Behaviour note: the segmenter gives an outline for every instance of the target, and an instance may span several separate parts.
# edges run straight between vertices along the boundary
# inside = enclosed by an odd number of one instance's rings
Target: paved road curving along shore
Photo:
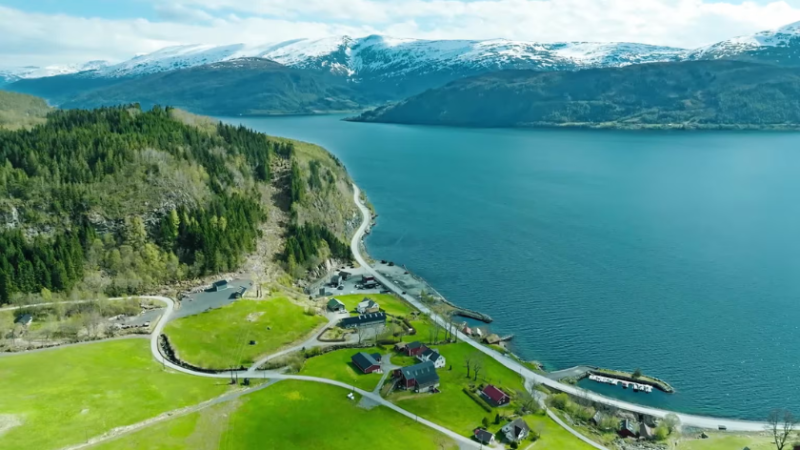
[[[536,373],[512,359],[475,341],[462,333],[458,331],[458,337],[495,360],[524,377],[527,381],[531,381],[574,395],[579,395],[599,403],[642,414],[658,417],[662,417],[673,412],[680,418],[682,425],[699,428],[716,429],[720,426],[726,427],[728,431],[761,431],[765,429],[766,423],[760,422],[718,418],[686,414],[639,405],[607,397],[570,385],[563,384]],[[431,312],[429,308],[411,295],[403,294],[402,289],[372,268],[361,253],[361,243],[371,218],[369,210],[361,201],[359,188],[354,184],[354,200],[362,214],[363,218],[362,223],[351,240],[351,248],[357,262],[384,285],[423,312],[430,315],[438,323],[443,325],[445,321]]]

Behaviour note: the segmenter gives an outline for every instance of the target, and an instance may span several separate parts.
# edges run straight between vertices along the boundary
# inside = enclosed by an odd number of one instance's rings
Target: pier
[[[617,379],[594,374],[590,374],[588,378],[593,381],[601,383],[608,384],[616,386],[620,385],[624,388],[632,387],[635,392],[640,391],[647,393],[651,393],[653,389],[653,386],[636,382]]]

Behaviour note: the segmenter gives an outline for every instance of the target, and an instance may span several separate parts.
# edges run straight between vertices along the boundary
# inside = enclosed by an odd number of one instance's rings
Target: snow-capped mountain
[[[547,69],[614,66],[645,62],[678,60],[686,54],[686,50],[638,44],[618,43],[541,43],[504,40],[443,40],[437,41],[395,38],[374,35],[356,39],[346,36],[317,39],[301,39],[255,46],[240,44],[222,46],[192,45],[167,48],[98,70],[94,75],[108,77],[133,76],[190,67],[244,57],[257,57],[270,59],[290,67],[325,70],[335,74],[358,78],[377,75],[393,77],[409,72],[426,72],[459,69],[543,68]]]
[[[22,79],[31,79],[40,78],[77,73],[87,71],[91,71],[100,69],[109,65],[110,63],[106,61],[91,61],[83,64],[59,65],[55,65],[43,67],[33,66],[29,66],[7,69],[0,69],[0,83],[3,81],[10,83]]]
[[[759,60],[765,62],[789,63],[794,66],[800,64],[800,51],[800,21],[777,29],[759,32],[752,35],[740,36],[697,49],[688,55],[687,59],[713,59],[730,58]]]

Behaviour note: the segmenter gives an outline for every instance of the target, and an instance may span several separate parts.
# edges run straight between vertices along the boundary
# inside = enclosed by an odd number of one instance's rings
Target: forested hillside
[[[44,122],[44,118],[51,109],[43,99],[28,95],[4,91],[0,91],[0,129],[18,128],[23,127],[30,126]]]
[[[800,69],[722,60],[634,65],[622,68],[595,69],[571,72],[506,71],[460,80],[437,89],[433,89],[399,103],[365,113],[354,120],[422,124],[497,127],[563,126],[634,128],[726,128],[791,129],[800,128]]]
[[[201,120],[168,107],[142,111],[137,105],[93,110],[54,111],[45,124],[29,130],[0,131],[0,303],[8,302],[15,292],[68,291],[78,286],[114,295],[143,292],[156,286],[191,278],[234,270],[257,249],[268,215],[307,208],[301,199],[281,206],[281,185],[273,181],[274,170],[281,177],[281,167],[297,164],[294,142],[271,138],[247,129]],[[294,271],[313,255],[346,257],[341,253],[342,226],[336,236],[323,224],[305,223],[294,214],[278,231],[281,241],[272,243],[271,254],[284,255],[281,249],[286,238],[302,243],[303,257],[295,253]],[[304,173],[298,172],[296,182],[290,173],[288,185],[298,184],[316,200],[315,188]]]

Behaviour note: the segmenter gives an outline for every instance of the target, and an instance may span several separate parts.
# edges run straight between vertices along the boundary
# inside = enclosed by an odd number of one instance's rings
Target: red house
[[[401,378],[398,386],[404,389],[413,390],[417,392],[437,392],[440,383],[439,377],[434,366],[434,362],[427,361],[412,366],[404,367],[396,370],[395,376]]]
[[[422,343],[418,341],[414,341],[406,345],[405,351],[408,356],[416,356],[427,350],[427,347]]]
[[[482,394],[489,402],[495,406],[499,406],[507,404],[510,402],[510,397],[504,392],[496,387],[492,385],[488,385],[483,389]]]
[[[364,352],[359,352],[351,357],[352,363],[360,369],[363,373],[367,374],[375,372],[380,370],[380,365],[381,355],[377,353],[373,354],[369,354]]]

